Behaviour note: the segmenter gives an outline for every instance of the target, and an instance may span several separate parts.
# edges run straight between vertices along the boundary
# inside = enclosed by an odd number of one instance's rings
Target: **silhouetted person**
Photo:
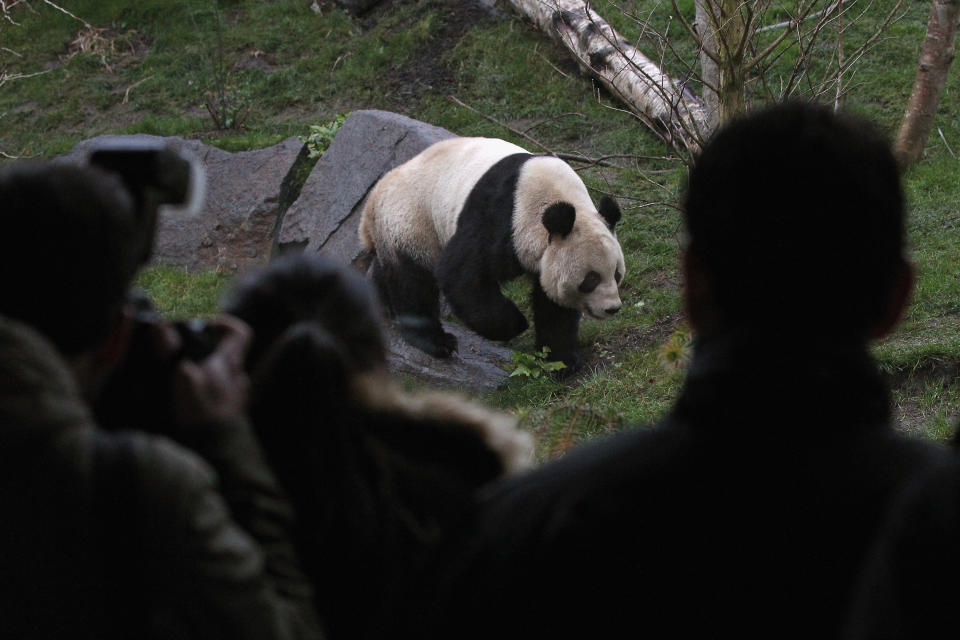
[[[290,512],[259,454],[244,414],[246,376],[241,369],[250,330],[235,318],[217,321],[221,339],[211,356],[199,362],[182,362],[173,372],[173,422],[166,434],[186,443],[194,452],[164,437],[131,431],[106,432],[97,425],[90,408],[126,349],[130,319],[124,306],[128,287],[147,250],[137,200],[116,175],[95,168],[53,164],[14,165],[0,171],[0,395],[0,572],[6,584],[1,635],[13,638],[257,638],[319,638],[309,587],[299,572],[289,538]],[[177,336],[158,326],[155,337],[159,349],[177,350]]]
[[[956,637],[960,631],[960,485],[960,462],[954,461],[924,475],[908,487],[891,509],[867,568],[861,578],[858,596],[850,617],[848,640],[900,640]]]
[[[705,146],[689,177],[684,206],[688,242],[683,258],[687,315],[696,335],[694,356],[679,400],[660,424],[582,447],[530,473],[505,480],[487,492],[469,535],[441,564],[431,605],[411,614],[423,637],[611,638],[623,636],[693,638],[830,638],[839,635],[856,575],[890,497],[906,480],[944,455],[941,448],[897,436],[891,428],[888,393],[866,349],[869,341],[886,333],[895,323],[908,297],[913,276],[902,247],[904,207],[896,166],[885,141],[863,123],[814,105],[789,104],[754,113],[725,127]]]
[[[251,417],[268,459],[293,502],[298,516],[297,548],[316,590],[317,606],[330,637],[352,639],[390,635],[394,613],[405,608],[411,583],[421,572],[426,561],[469,512],[478,488],[510,471],[528,466],[533,453],[530,437],[517,429],[511,416],[488,410],[448,393],[404,393],[387,370],[386,353],[380,327],[381,316],[369,283],[351,268],[316,256],[292,255],[250,273],[228,294],[224,309],[249,323],[255,334],[247,363],[251,373]]]

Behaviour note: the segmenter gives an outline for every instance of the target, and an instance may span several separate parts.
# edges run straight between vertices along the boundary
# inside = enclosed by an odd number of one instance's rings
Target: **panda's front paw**
[[[450,333],[444,332],[442,338],[439,342],[438,352],[444,354],[436,357],[448,357],[453,353],[457,351],[458,343],[457,337]]]
[[[427,331],[401,327],[401,336],[410,345],[436,358],[447,358],[457,350],[457,339],[454,335],[441,331]]]
[[[524,332],[529,328],[529,323],[525,316],[516,307],[512,307],[514,312],[511,316],[507,333],[510,336],[504,339],[508,340]]]
[[[573,375],[579,370],[580,364],[579,356],[574,352],[566,353],[549,353],[547,360],[553,362],[561,362],[566,366],[554,372],[555,377],[562,379],[567,378]]]
[[[559,379],[565,379],[573,376],[579,371],[580,365],[578,360],[570,363],[564,362],[566,366],[554,372],[554,375]]]

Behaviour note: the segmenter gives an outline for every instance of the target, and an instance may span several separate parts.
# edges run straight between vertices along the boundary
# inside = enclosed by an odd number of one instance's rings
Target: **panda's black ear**
[[[562,237],[565,237],[572,231],[576,214],[575,208],[571,204],[564,202],[558,202],[549,206],[544,212],[542,217],[543,223],[550,234],[558,234]]]
[[[619,206],[613,198],[605,195],[600,199],[598,211],[602,217],[606,220],[608,227],[612,230],[621,218],[621,212]]]

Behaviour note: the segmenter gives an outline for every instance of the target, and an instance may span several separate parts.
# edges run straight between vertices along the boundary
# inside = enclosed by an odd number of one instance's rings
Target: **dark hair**
[[[118,177],[95,168],[58,163],[21,163],[0,170],[0,268],[3,275],[0,296],[0,314],[23,321],[44,333],[64,353],[72,355],[92,347],[104,338],[138,267],[138,253],[133,241],[136,227],[136,218],[133,199]]]
[[[897,167],[887,141],[866,122],[813,104],[785,103],[750,114],[724,127],[704,148],[690,175],[684,207],[691,254],[703,270],[719,321],[727,328],[743,326],[791,331],[799,329],[812,336],[863,337],[883,311],[892,282],[904,264],[904,201]]]
[[[380,314],[374,293],[368,282],[352,268],[321,257],[302,254],[288,254],[277,259],[267,266],[249,272],[228,294],[222,306],[223,310],[246,321],[254,329],[254,337],[248,353],[248,368],[252,369],[268,349],[287,329],[300,322],[316,321],[345,349],[355,370],[364,371],[386,363],[386,355],[380,328]]]

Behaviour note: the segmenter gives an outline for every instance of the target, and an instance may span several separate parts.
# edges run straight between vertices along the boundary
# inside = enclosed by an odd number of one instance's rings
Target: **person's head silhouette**
[[[812,104],[788,103],[754,112],[726,126],[706,145],[691,172],[684,205],[689,244],[685,256],[688,315],[701,337],[723,334],[747,334],[762,338],[787,338],[791,341],[849,343],[881,336],[895,324],[911,290],[912,270],[904,255],[904,202],[897,167],[886,140],[864,122]]]

